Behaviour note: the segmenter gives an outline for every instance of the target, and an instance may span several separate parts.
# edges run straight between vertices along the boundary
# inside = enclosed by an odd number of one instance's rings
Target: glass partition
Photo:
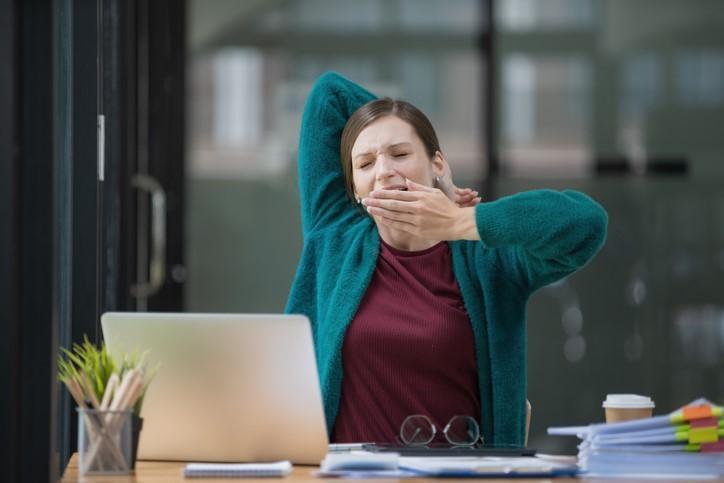
[[[724,138],[715,132],[724,118],[724,15],[715,0],[695,4],[672,1],[563,0],[499,0],[494,3],[497,12],[496,63],[500,66],[499,137],[500,175],[494,181],[497,196],[539,187],[580,189],[597,199],[609,212],[609,239],[600,254],[582,271],[533,295],[528,307],[529,395],[533,408],[530,444],[544,452],[574,452],[576,440],[545,436],[546,426],[583,424],[604,419],[601,404],[607,393],[640,393],[654,397],[657,413],[667,412],[702,395],[720,403],[724,398],[724,300],[721,292],[724,263],[724,162]]]
[[[485,171],[483,128],[485,59],[479,43],[486,23],[484,4],[476,0],[435,1],[431,0],[307,0],[251,2],[209,2],[193,0],[189,4],[188,73],[188,164],[187,257],[188,262],[187,309],[198,311],[282,311],[301,249],[296,164],[299,123],[306,96],[314,80],[326,70],[335,70],[380,95],[404,98],[421,108],[434,123],[457,180],[481,180]]]

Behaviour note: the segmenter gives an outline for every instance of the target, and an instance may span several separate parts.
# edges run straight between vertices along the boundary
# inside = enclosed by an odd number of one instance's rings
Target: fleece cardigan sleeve
[[[604,209],[587,195],[576,191],[568,190],[561,192],[550,190],[534,190],[502,198],[492,202],[478,204],[475,214],[477,229],[482,243],[489,248],[500,248],[500,262],[506,266],[507,272],[516,278],[517,285],[525,292],[530,293],[539,288],[562,278],[586,264],[601,247],[606,237],[608,217]]]
[[[341,134],[349,118],[359,107],[376,97],[360,86],[333,72],[327,72],[317,80],[308,96],[303,113],[301,125],[298,161],[302,224],[303,233],[305,237],[314,230],[328,225],[346,212],[354,212],[354,207],[346,195],[344,179],[340,161]]]

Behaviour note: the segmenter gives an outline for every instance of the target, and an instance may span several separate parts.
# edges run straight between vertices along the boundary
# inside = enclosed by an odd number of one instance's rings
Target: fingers
[[[457,201],[457,205],[462,208],[469,207],[473,207],[480,203],[481,201],[481,197],[477,197],[469,201],[462,203]]]
[[[373,216],[378,222],[390,227],[413,234],[418,234],[418,227],[416,221],[420,221],[414,213],[390,210],[379,206],[366,206],[368,213]],[[409,204],[409,202],[400,202],[385,200],[370,200],[380,203],[390,204],[391,203],[405,203]]]
[[[455,193],[455,203],[460,207],[470,207],[475,206],[482,201],[482,197],[480,197],[478,192],[469,188],[458,188],[456,187],[454,191]]]
[[[461,196],[472,194],[474,196],[472,197],[477,197],[479,194],[479,192],[471,189],[472,188],[461,188],[455,187],[454,191],[456,195]]]
[[[441,190],[414,182],[408,179],[405,179],[408,191],[404,191],[392,189],[378,189],[369,193],[369,197],[396,199],[408,201],[414,201],[420,199],[420,192],[428,192],[433,193],[441,191]],[[474,192],[468,188],[464,190],[460,192]],[[457,190],[461,190],[459,188],[455,188],[457,195]]]
[[[396,211],[378,207],[368,207],[368,211],[371,215],[379,217],[388,220],[396,221],[405,223],[410,225],[414,225],[413,221],[414,217],[414,214],[405,212]]]
[[[438,189],[430,187],[420,184],[414,182],[408,179],[406,179],[406,184],[408,188],[408,190],[432,192],[439,191]]]
[[[477,193],[467,193],[465,194],[456,196],[456,202],[460,203],[463,202],[468,202],[472,200],[477,197]]]
[[[465,204],[466,205],[470,203],[478,203],[481,201],[481,197],[472,194],[470,195],[466,195],[461,197],[457,197],[455,201],[457,205],[461,205]]]
[[[369,193],[369,197],[373,198],[382,199],[394,199],[404,201],[416,201],[420,199],[421,195],[419,192],[411,191],[389,190],[383,189],[375,190]]]
[[[417,213],[419,206],[415,201],[410,201],[389,199],[369,198],[362,199],[362,203],[370,213],[375,214],[375,212],[371,210],[375,208],[389,212],[406,213],[410,214],[413,213]]]
[[[368,212],[372,208],[376,208],[403,213],[412,213],[416,211],[418,205],[413,202],[389,199],[382,199],[364,198],[361,203],[368,208]]]

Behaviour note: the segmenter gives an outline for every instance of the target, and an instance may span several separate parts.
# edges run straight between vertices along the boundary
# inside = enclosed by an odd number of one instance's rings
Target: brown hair
[[[428,156],[431,160],[437,151],[441,151],[436,133],[428,118],[417,108],[408,102],[386,98],[382,98],[368,102],[355,111],[348,120],[341,135],[341,142],[340,157],[347,193],[353,201],[355,200],[351,156],[353,146],[361,131],[380,118],[391,115],[409,123],[423,143]]]

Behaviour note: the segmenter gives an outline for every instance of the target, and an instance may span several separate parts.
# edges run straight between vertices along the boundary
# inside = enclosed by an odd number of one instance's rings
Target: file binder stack
[[[711,477],[724,476],[724,419],[722,408],[704,399],[700,399],[669,414],[650,418],[607,424],[597,424],[581,427],[549,428],[548,433],[554,435],[575,435],[582,439],[578,455],[579,468],[587,476],[604,477],[608,476],[623,477]]]

